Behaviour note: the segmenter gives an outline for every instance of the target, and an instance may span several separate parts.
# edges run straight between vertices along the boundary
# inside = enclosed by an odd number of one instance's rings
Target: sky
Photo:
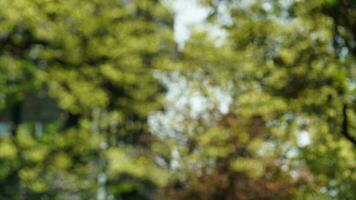
[[[228,112],[230,104],[232,100],[230,94],[220,88],[207,86],[212,95],[207,98],[199,89],[190,87],[189,80],[180,74],[178,73],[173,73],[169,76],[163,75],[159,77],[168,90],[166,97],[167,108],[165,112],[158,112],[150,116],[149,121],[150,127],[152,132],[157,134],[162,137],[174,138],[179,141],[184,140],[185,135],[180,132],[186,133],[183,129],[184,120],[187,116],[191,119],[206,118],[208,122],[212,120],[207,111],[214,108],[223,114]],[[209,15],[209,10],[198,4],[197,0],[173,0],[173,8],[176,14],[174,28],[175,38],[180,47],[183,47],[185,41],[189,38],[192,26],[197,26],[202,25],[205,19]]]
[[[175,38],[178,43],[178,44],[182,45],[189,37],[190,33],[189,27],[192,26],[197,25],[202,23],[207,16],[209,12],[207,9],[198,4],[197,0],[174,0],[173,4],[173,8],[176,13],[175,20]]]

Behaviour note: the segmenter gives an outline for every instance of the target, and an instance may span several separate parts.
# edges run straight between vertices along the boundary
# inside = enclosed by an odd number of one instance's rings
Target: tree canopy
[[[348,200],[356,197],[356,50],[356,3],[352,0],[199,0],[199,4],[210,12],[203,24],[194,28],[191,36],[180,50],[174,39],[175,16],[171,1],[149,0],[71,0],[62,2],[54,0],[5,0],[0,2],[0,199],[96,199],[100,200],[119,199],[135,199],[258,200],[293,199],[297,200],[332,199]],[[218,37],[210,32],[215,28],[224,36]]]

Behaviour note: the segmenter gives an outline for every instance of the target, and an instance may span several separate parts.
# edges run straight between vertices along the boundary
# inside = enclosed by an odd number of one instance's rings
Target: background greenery
[[[201,4],[210,12],[203,26],[196,28],[184,47],[180,49],[174,40],[174,14],[170,1],[148,0],[70,0],[66,1],[48,0],[2,0],[0,4],[0,199],[170,199],[225,200],[332,199],[348,200],[356,198],[356,66],[356,1],[349,0],[200,0]],[[225,35],[219,38],[211,34],[211,26],[216,28]]]

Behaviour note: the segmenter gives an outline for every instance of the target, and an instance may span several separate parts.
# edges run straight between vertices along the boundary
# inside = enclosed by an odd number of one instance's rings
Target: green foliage
[[[162,88],[158,80],[152,74],[157,70],[163,68],[157,64],[162,60],[168,59],[174,47],[172,30],[173,20],[172,13],[158,1],[88,1],[76,0],[65,2],[36,0],[36,1],[22,0],[18,1],[2,1],[0,6],[1,18],[0,27],[1,31],[0,84],[2,99],[1,108],[7,108],[6,117],[12,122],[12,136],[2,140],[1,164],[1,185],[7,185],[5,191],[1,191],[1,198],[35,199],[40,198],[71,199],[75,198],[86,199],[101,195],[121,197],[121,193],[110,193],[104,189],[125,181],[135,186],[126,188],[125,193],[133,193],[142,182],[150,182],[153,188],[164,183],[166,176],[158,172],[157,165],[147,158],[150,142],[144,140],[148,137],[146,119],[150,112],[160,108],[161,104],[159,99],[162,93]],[[25,119],[26,112],[38,112],[25,106],[32,101],[29,96],[33,94],[37,98],[41,95],[54,100],[54,110],[59,110],[60,114],[52,113],[54,120],[47,122],[40,122],[46,127],[57,123],[59,127],[49,133],[45,132],[38,135],[32,135],[32,130],[25,124],[42,119]],[[129,148],[136,151],[128,154],[125,149],[127,145],[134,145]],[[136,178],[132,181],[126,180],[126,176]],[[121,152],[117,158],[115,151]],[[138,194],[143,198],[147,194]],[[14,180],[11,184],[8,179]]]
[[[293,0],[289,1],[275,0],[200,0],[211,11],[206,20],[207,29],[196,29],[183,49],[177,51],[173,36],[174,14],[168,6],[169,1],[149,0],[73,0],[62,2],[54,0],[2,0],[0,4],[0,199],[207,199],[341,199],[353,199],[356,195],[356,156],[355,152],[356,136],[355,65],[356,5],[354,1],[320,0]],[[218,27],[225,35],[219,38],[210,35],[210,27]]]

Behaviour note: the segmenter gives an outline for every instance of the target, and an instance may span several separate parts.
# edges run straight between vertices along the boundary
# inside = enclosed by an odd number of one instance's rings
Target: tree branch
[[[347,109],[348,109],[346,104],[343,105],[343,109],[342,113],[343,117],[341,133],[344,137],[355,145],[356,145],[356,139],[352,137],[348,130],[349,124],[347,113]]]

